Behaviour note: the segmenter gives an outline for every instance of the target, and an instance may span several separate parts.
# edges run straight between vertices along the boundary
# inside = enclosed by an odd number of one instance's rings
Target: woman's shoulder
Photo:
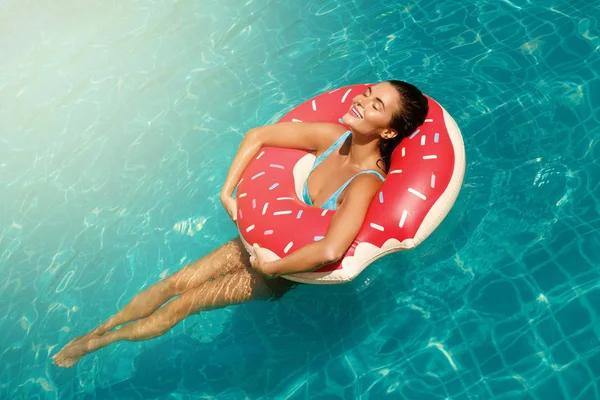
[[[328,147],[347,131],[340,124],[317,122],[282,122],[251,129],[248,133],[251,137],[263,145],[269,146],[295,148],[312,150],[319,152]]]
[[[317,122],[315,123],[307,123],[313,130],[313,134],[319,137],[318,143],[320,144],[316,150],[317,154],[324,152],[329,148],[339,141],[343,140],[343,137],[348,137],[347,133],[350,132],[348,129],[338,124],[330,123]]]
[[[310,123],[315,129],[315,133],[327,136],[329,139],[334,141],[345,135],[349,132],[349,129],[339,124],[333,123],[317,122]]]

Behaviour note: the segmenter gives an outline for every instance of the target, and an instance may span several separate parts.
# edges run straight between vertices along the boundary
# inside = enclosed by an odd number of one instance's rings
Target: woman
[[[357,235],[372,199],[379,188],[389,167],[391,154],[399,142],[423,123],[428,110],[427,100],[416,87],[401,81],[387,81],[371,87],[353,99],[351,107],[343,117],[343,122],[351,129],[347,132],[340,125],[325,123],[282,123],[250,130],[243,140],[232,164],[221,193],[221,201],[234,222],[237,216],[236,200],[231,196],[244,169],[262,146],[269,146],[310,149],[318,156],[304,188],[304,201],[310,205],[337,210],[324,239],[308,245],[277,261],[267,262],[260,248],[256,248],[256,257],[249,257],[239,237],[138,294],[120,311],[86,335],[73,340],[54,356],[54,363],[61,367],[70,367],[85,355],[120,340],[139,341],[154,338],[163,334],[188,315],[257,299],[278,299],[293,286],[292,282],[278,276],[312,270],[324,265],[339,260]]]

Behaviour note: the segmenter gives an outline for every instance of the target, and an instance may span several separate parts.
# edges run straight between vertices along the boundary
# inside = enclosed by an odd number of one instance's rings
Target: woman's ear
[[[391,128],[387,128],[381,133],[381,137],[386,140],[392,139],[398,135],[398,132],[395,130]]]

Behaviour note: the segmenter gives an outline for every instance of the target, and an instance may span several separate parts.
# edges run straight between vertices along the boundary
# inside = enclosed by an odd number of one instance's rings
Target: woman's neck
[[[376,164],[378,159],[381,158],[379,147],[379,137],[371,138],[362,138],[367,140],[361,140],[359,136],[351,135],[350,148],[348,154],[346,164],[361,170],[372,169],[372,166]]]

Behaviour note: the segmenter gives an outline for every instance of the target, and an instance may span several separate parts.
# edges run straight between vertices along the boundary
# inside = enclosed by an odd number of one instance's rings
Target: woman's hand
[[[237,203],[235,199],[230,195],[224,194],[222,193],[220,197],[223,206],[227,212],[234,223],[237,221]]]
[[[252,267],[264,275],[270,278],[275,278],[276,276],[270,269],[269,267],[271,263],[270,256],[265,250],[261,248],[255,243],[253,247],[254,251],[254,255],[250,256],[250,262]]]

